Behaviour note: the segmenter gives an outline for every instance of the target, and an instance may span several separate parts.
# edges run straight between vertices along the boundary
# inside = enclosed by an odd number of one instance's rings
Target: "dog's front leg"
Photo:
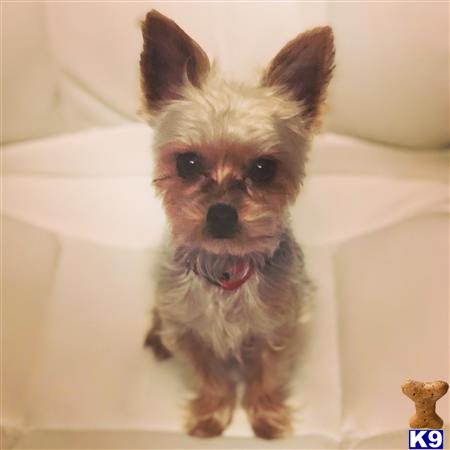
[[[161,334],[162,330],[162,321],[160,317],[157,309],[153,309],[153,322],[151,328],[147,334],[144,342],[144,346],[151,348],[156,359],[161,361],[169,358],[173,355],[171,353],[162,342]]]
[[[292,410],[285,404],[288,394],[288,387],[291,375],[291,364],[289,352],[284,350],[276,351],[266,346],[260,352],[258,356],[253,359],[247,373],[246,387],[243,398],[242,404],[247,413],[252,427],[256,436],[266,439],[275,439],[284,437],[291,432]]]
[[[226,362],[220,359],[198,338],[189,333],[183,336],[179,343],[179,347],[194,369],[199,385],[198,396],[189,403],[186,427],[188,434],[198,437],[211,437],[220,435],[231,421],[236,399],[236,383],[230,375]]]

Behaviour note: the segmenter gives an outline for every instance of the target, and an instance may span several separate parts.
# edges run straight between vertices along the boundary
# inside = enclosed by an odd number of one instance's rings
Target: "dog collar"
[[[222,289],[230,291],[238,289],[240,287],[250,278],[254,271],[251,265],[242,261],[238,261],[238,262],[231,264],[219,279],[218,281],[212,279],[208,277],[203,277],[208,281],[216,286],[221,287]]]

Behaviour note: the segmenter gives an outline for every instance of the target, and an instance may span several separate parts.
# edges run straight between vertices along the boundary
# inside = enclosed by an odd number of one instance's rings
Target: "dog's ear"
[[[153,9],[147,15],[142,25],[143,43],[143,50],[140,57],[141,83],[147,106],[152,111],[157,111],[161,106],[165,102],[179,97],[179,89],[185,82],[189,82],[195,86],[199,87],[203,79],[209,70],[210,64],[207,56],[198,44],[192,39],[173,21]]]
[[[296,101],[301,102],[304,112],[304,118],[308,126],[314,127],[319,120],[320,107],[324,100],[327,86],[330,80],[334,66],[334,43],[332,29],[328,27],[318,27],[301,34],[291,41],[287,43],[271,62],[262,79],[262,85],[278,87],[290,95]]]

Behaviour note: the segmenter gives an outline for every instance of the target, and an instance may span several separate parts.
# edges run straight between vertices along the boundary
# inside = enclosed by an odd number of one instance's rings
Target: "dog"
[[[334,68],[334,42],[331,27],[316,28],[301,34],[291,41],[276,55],[255,85],[242,84],[223,79],[200,46],[174,22],[153,9],[142,23],[143,47],[140,59],[141,82],[145,112],[154,130],[155,173],[153,183],[162,200],[170,227],[170,239],[163,253],[157,281],[156,304],[153,311],[153,322],[145,341],[160,361],[175,355],[193,372],[197,383],[198,396],[189,403],[186,424],[188,434],[199,437],[219,436],[230,423],[237,400],[236,385],[243,384],[242,404],[256,436],[267,439],[282,438],[292,429],[292,411],[286,403],[298,351],[299,317],[309,284],[301,251],[289,226],[288,210],[301,188],[308,151],[313,136],[319,127],[328,85]]]

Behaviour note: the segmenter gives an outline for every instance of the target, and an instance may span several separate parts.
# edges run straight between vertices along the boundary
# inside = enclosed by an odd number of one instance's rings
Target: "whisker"
[[[159,177],[152,180],[152,183],[156,184],[160,182],[166,181],[168,179],[173,178],[169,175],[166,175]]]

